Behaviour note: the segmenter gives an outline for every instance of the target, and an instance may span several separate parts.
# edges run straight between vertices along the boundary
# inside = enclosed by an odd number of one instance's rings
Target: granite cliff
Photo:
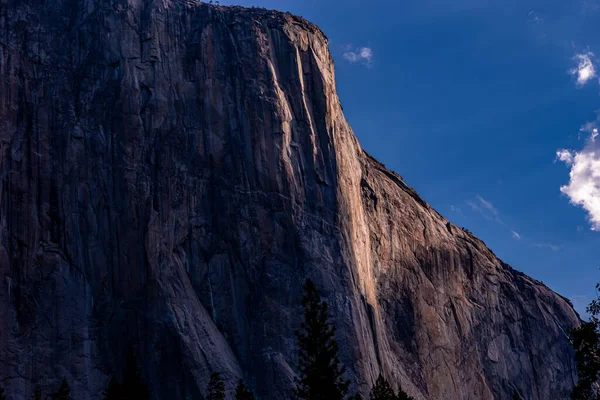
[[[76,399],[99,399],[110,374],[120,374],[128,345],[133,343],[154,399],[201,399],[211,371],[221,371],[229,388],[242,376],[262,399],[283,399],[289,396],[295,365],[295,332],[301,320],[301,283],[310,276],[331,306],[342,357],[356,388],[366,394],[380,370],[418,399],[509,399],[515,389],[531,400],[565,399],[576,378],[571,349],[565,332],[580,321],[569,303],[540,283],[505,265],[479,239],[445,220],[398,176],[363,151],[345,119],[336,92],[333,63],[324,34],[315,26],[295,16],[265,10],[215,6],[183,0],[0,0],[0,382],[12,399],[28,399],[35,385],[49,391],[64,376],[71,382]]]

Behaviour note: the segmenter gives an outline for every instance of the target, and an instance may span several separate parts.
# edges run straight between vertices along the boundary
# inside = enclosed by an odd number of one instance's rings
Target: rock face
[[[296,361],[294,333],[301,320],[301,283],[310,276],[331,306],[342,357],[355,388],[366,394],[380,371],[418,399],[508,399],[516,388],[525,399],[566,399],[576,377],[571,349],[565,332],[580,321],[570,305],[547,287],[505,265],[479,240],[441,217],[395,174],[363,152],[341,112],[326,36],[316,27],[292,15],[256,9],[228,8],[181,0],[0,0],[0,382],[12,399],[28,399],[36,384],[47,392],[66,376],[77,399],[99,399],[110,375],[121,375],[128,346],[133,344],[154,399],[201,399],[211,371],[221,371],[229,388],[242,376],[261,399],[289,399]]]

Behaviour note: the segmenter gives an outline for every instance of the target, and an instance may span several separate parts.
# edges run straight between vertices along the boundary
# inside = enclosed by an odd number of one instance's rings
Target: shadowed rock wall
[[[120,374],[128,345],[133,344],[154,398],[201,399],[212,370],[222,372],[230,391],[241,375],[263,400],[289,397],[296,361],[295,331],[301,322],[301,283],[310,276],[332,307],[342,359],[351,378],[365,395],[381,369],[394,384],[399,382],[418,399],[508,399],[516,387],[527,400],[566,399],[575,378],[573,357],[565,332],[579,323],[571,305],[546,287],[502,263],[481,241],[446,221],[397,176],[362,151],[342,113],[336,92],[333,64],[324,34],[315,26],[291,15],[255,9],[227,8],[179,0],[0,0],[0,381],[12,399],[28,399],[36,384],[48,391],[66,376],[77,399],[99,399],[110,374]]]

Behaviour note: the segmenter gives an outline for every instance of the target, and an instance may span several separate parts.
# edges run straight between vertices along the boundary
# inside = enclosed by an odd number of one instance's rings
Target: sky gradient
[[[381,0],[239,0],[220,4],[251,5],[292,12],[318,24],[328,37],[336,68],[337,86],[344,112],[363,148],[399,175],[446,218],[478,235],[500,258],[572,300],[578,312],[584,313],[586,304],[595,296],[595,283],[600,280],[598,253],[600,246],[600,150],[595,139],[597,117],[595,110],[600,109],[600,59],[600,5],[600,1],[460,0],[453,2],[438,0],[385,1]]]

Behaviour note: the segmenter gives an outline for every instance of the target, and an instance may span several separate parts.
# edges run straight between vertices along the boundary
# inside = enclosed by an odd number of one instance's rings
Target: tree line
[[[307,280],[303,286],[304,294],[302,301],[304,312],[304,319],[296,335],[298,339],[298,374],[294,383],[293,400],[362,400],[360,393],[349,394],[350,381],[344,379],[345,369],[339,358],[338,346],[335,340],[335,328],[329,321],[328,305],[320,296],[312,280]],[[575,359],[579,379],[571,393],[571,400],[600,400],[600,315],[600,295],[586,307],[590,319],[571,331],[570,338],[575,351]],[[149,400],[149,391],[140,374],[133,349],[131,347],[127,356],[124,376],[121,382],[112,377],[103,395],[104,400]],[[398,385],[397,392],[380,373],[369,395],[369,400],[414,400]],[[73,400],[68,382],[64,378],[55,392],[45,395],[38,389],[34,390],[31,400]],[[219,373],[215,372],[211,375],[207,388],[206,400],[226,400],[225,385]],[[254,394],[240,378],[233,395],[235,400],[254,400]],[[0,400],[6,400],[4,389],[0,387]],[[516,390],[511,400],[523,399]],[[600,294],[600,283],[595,288]]]
[[[349,395],[350,381],[344,379],[345,368],[340,362],[338,348],[335,338],[335,328],[329,321],[328,304],[322,300],[312,280],[307,280],[303,287],[304,292],[302,303],[304,310],[304,319],[296,335],[298,339],[298,375],[294,383],[293,400],[355,400],[362,399],[359,394]],[[150,396],[147,385],[142,378],[133,349],[130,347],[126,359],[125,371],[121,381],[112,378],[103,394],[103,400],[148,400]],[[399,385],[397,393],[380,373],[370,393],[370,400],[414,400],[404,392]],[[219,372],[211,374],[206,391],[206,400],[226,400],[225,384]],[[31,398],[35,400],[73,400],[68,382],[63,379],[57,391],[44,396],[40,390],[36,389]],[[235,400],[255,400],[254,394],[240,378],[233,394]],[[0,387],[0,400],[6,400],[4,390]]]
[[[293,400],[357,400],[362,398],[359,393],[349,395],[350,381],[344,379],[345,367],[340,363],[338,346],[335,340],[335,328],[329,321],[328,304],[322,300],[312,280],[307,280],[303,287],[304,293],[302,304],[304,311],[304,320],[301,324],[300,330],[295,333],[298,339],[298,375],[294,383]],[[380,373],[370,393],[370,400],[415,400],[404,392],[400,385],[396,393],[390,384]],[[218,373],[214,373],[211,377],[208,387],[208,400],[225,400],[225,386]],[[235,392],[235,400],[251,400],[255,398],[240,380]]]
[[[600,379],[600,295],[600,284],[596,284],[596,288],[597,298],[593,300],[588,306],[586,310],[590,316],[589,321],[585,321],[577,328],[572,331],[570,335],[572,344],[575,351],[575,360],[579,379],[571,394],[571,400],[600,400],[600,389],[598,383]]]

